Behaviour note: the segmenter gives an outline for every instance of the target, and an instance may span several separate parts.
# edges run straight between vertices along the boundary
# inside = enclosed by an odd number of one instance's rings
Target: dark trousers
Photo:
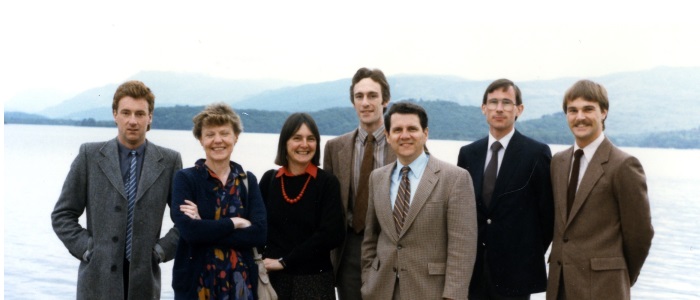
[[[564,281],[563,269],[562,269],[560,274],[559,281],[557,297],[558,300],[566,300],[566,295]]]
[[[351,227],[348,227],[346,238],[340,265],[338,266],[336,282],[339,300],[361,300],[361,288],[362,284],[361,279],[361,246],[364,235],[363,231],[357,235]]]
[[[128,299],[129,276],[130,267],[130,263],[125,257],[123,264],[123,275],[124,295],[124,299]]]
[[[495,286],[491,279],[490,268],[487,262],[487,253],[485,253],[483,260],[483,275],[482,275],[484,279],[482,283],[483,284],[482,289],[485,292],[481,295],[470,295],[468,299],[475,300],[529,300],[531,295],[515,296],[505,296],[501,295],[496,291]]]

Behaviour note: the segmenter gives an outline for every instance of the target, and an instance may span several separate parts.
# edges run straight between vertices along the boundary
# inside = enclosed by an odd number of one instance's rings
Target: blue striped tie
[[[129,168],[128,179],[125,187],[128,203],[127,227],[126,240],[126,257],[128,261],[131,261],[132,245],[133,221],[136,193],[136,174],[137,152],[133,149],[129,154]]]

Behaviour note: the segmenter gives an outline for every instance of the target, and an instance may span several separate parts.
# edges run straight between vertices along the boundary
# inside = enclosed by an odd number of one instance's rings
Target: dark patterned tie
[[[400,233],[404,224],[405,218],[407,214],[409,209],[411,192],[410,185],[410,181],[408,175],[411,167],[405,166],[401,170],[401,179],[397,196],[394,206],[393,215],[397,232]]]
[[[584,153],[582,149],[577,149],[574,154],[574,161],[571,175],[567,190],[567,218],[570,213],[575,197],[578,185],[579,174],[580,170],[580,158]]]
[[[355,232],[359,233],[364,229],[367,209],[368,197],[368,182],[370,174],[374,166],[374,145],[375,137],[370,133],[366,138],[363,158],[361,163],[357,193],[353,209],[353,215],[352,226]]]
[[[136,174],[137,152],[133,149],[129,154],[129,168],[128,179],[125,187],[128,203],[127,225],[126,242],[126,256],[128,261],[131,261],[132,245],[133,222],[134,212],[136,193]]]
[[[502,146],[500,142],[496,140],[491,146],[492,155],[488,164],[485,170],[482,188],[482,200],[486,207],[489,207],[490,203],[492,199],[492,195],[495,188],[495,184],[497,179],[498,167],[498,153]]]

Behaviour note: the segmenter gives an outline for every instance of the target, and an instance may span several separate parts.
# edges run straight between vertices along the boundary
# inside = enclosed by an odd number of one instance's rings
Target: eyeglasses
[[[512,101],[508,99],[499,100],[497,99],[488,99],[487,102],[486,107],[490,110],[495,110],[499,107],[499,102],[502,106],[502,110],[507,111],[511,111],[515,108],[515,103]]]

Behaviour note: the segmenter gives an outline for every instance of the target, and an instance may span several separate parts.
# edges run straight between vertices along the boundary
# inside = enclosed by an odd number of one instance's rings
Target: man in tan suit
[[[341,187],[341,198],[346,218],[347,230],[343,244],[331,253],[331,258],[336,276],[336,284],[339,300],[361,300],[361,269],[360,265],[361,245],[364,234],[364,226],[367,207],[368,185],[369,173],[361,174],[362,165],[365,158],[369,159],[367,172],[395,161],[397,157],[385,141],[383,115],[390,100],[390,91],[388,83],[382,71],[377,69],[359,68],[353,77],[350,89],[350,98],[359,119],[359,125],[357,129],[328,141],[325,146],[324,153],[323,169],[336,176],[339,180]]]
[[[575,145],[566,150],[558,153],[552,159],[551,174],[555,208],[555,220],[553,244],[549,260],[548,300],[563,299],[630,299],[630,286],[635,283],[649,251],[654,232],[652,227],[645,175],[640,162],[634,157],[620,150],[607,139],[603,132],[609,104],[606,90],[599,84],[586,80],[581,80],[573,85],[564,96],[563,107],[570,128],[575,138]]]
[[[468,299],[470,279],[476,256],[477,229],[474,193],[470,176],[466,170],[444,162],[426,153],[425,144],[428,138],[428,117],[422,107],[408,102],[402,102],[392,105],[384,118],[387,139],[399,160],[372,172],[369,182],[369,200],[364,238],[362,245],[362,299]]]

